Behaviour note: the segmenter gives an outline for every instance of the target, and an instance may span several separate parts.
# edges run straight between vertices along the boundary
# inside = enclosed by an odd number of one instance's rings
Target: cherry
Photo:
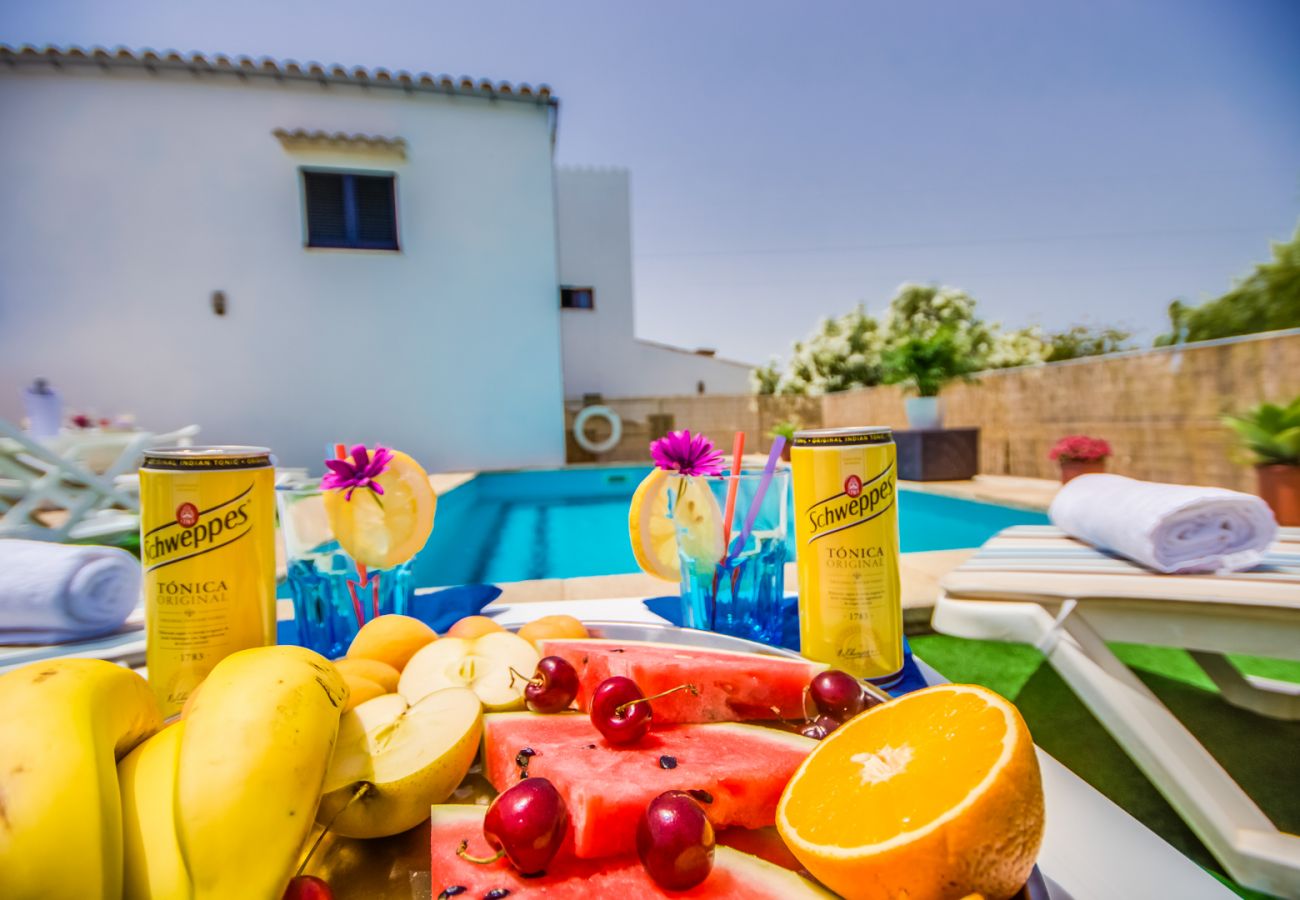
[[[698,695],[698,688],[690,684],[684,684],[647,698],[633,680],[622,676],[613,676],[602,681],[593,693],[590,706],[590,718],[593,724],[611,744],[619,745],[635,743],[649,731],[652,717],[651,701],[683,689]]]
[[[458,855],[472,862],[486,864],[494,861],[504,855],[522,875],[542,874],[560,847],[568,827],[569,815],[564,800],[550,781],[540,777],[530,777],[507,789],[495,798],[485,814],[483,826],[484,835],[489,844],[498,851],[496,857],[481,859],[467,855],[464,841],[458,850]]]
[[[707,878],[713,866],[715,838],[713,828],[702,807],[694,798],[682,791],[669,791],[661,794],[649,804],[638,824],[636,843],[638,856],[650,877],[663,889],[677,891],[690,889]]]
[[[590,718],[593,724],[611,744],[627,744],[637,742],[648,732],[652,715],[651,707],[634,681],[622,676],[614,676],[603,680],[593,693],[590,708]]]
[[[833,717],[825,715],[821,715],[803,727],[800,733],[807,737],[819,740],[823,739],[844,723]]]
[[[823,715],[832,717],[840,722],[846,721],[867,708],[866,694],[860,683],[849,674],[838,670],[827,670],[813,677],[809,686],[810,695],[819,712]]]
[[[546,714],[557,713],[569,708],[576,697],[579,689],[579,680],[575,668],[565,659],[555,656],[543,657],[538,663],[535,674],[523,691],[528,708],[534,712]]]
[[[281,900],[333,900],[334,895],[327,882],[315,876],[299,875],[291,879]]]

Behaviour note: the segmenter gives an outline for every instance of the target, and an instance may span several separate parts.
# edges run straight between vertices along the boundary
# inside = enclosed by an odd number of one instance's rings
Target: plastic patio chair
[[[1161,575],[1077,541],[1051,526],[1018,526],[1002,531],[943,580],[931,623],[938,632],[966,638],[1034,644],[1238,883],[1282,896],[1300,896],[1300,836],[1280,831],[1213,757],[1138,678],[1107,648],[1106,640],[1185,648],[1216,685],[1225,702],[1277,719],[1300,719],[1300,686],[1241,674],[1224,656],[1228,652],[1300,661],[1300,528],[1283,528],[1261,566],[1249,571],[1220,575]]]
[[[35,440],[5,419],[0,419],[0,510],[0,536],[57,541],[101,538],[138,529],[139,493],[116,481],[135,467],[142,452],[149,447],[190,441],[198,431],[197,425],[161,435],[145,432],[91,435],[73,440],[45,443]],[[43,523],[36,514],[51,508],[65,511],[61,523],[53,527]],[[99,471],[87,463],[91,457],[112,460]]]

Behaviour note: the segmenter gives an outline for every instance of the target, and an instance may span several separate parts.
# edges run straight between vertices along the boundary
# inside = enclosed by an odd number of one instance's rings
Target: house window
[[[568,309],[579,309],[594,310],[594,287],[561,287],[561,307]]]
[[[308,247],[315,247],[390,250],[398,250],[395,200],[395,175],[367,175],[338,172],[302,170]]]

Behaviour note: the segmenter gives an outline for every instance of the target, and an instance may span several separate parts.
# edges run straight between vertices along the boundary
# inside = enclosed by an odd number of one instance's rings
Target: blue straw
[[[729,552],[728,559],[728,565],[739,550],[744,548],[747,539],[756,521],[765,494],[772,480],[786,440],[783,436],[777,435],[774,440],[760,480],[757,486],[742,530],[732,545],[734,549]]]

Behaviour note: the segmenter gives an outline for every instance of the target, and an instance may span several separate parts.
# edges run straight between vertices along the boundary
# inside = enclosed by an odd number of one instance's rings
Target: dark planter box
[[[896,431],[894,437],[897,445],[898,475],[900,479],[916,481],[969,480],[978,473],[978,428],[960,428],[955,429],[929,429]]]

